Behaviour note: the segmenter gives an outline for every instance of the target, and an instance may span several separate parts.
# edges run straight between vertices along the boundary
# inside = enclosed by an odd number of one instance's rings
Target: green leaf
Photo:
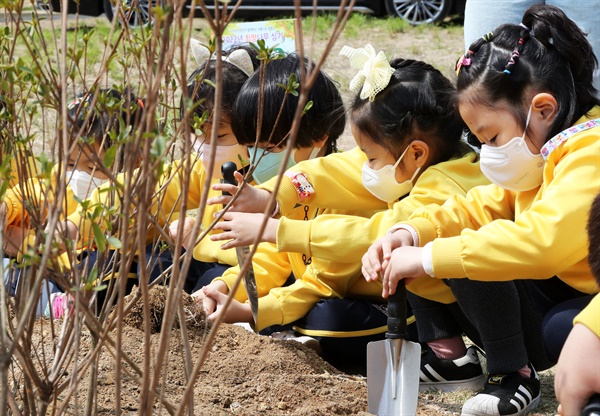
[[[98,267],[96,266],[94,266],[91,271],[89,275],[85,278],[85,281],[92,283],[97,279],[98,275]]]
[[[107,238],[108,243],[112,246],[117,249],[120,249],[122,246],[122,244],[118,238],[111,236]]]
[[[104,252],[106,248],[106,238],[97,223],[92,223],[92,226],[95,242],[99,252]]]
[[[306,114],[313,106],[313,102],[312,100],[307,102],[303,111],[303,114]]]
[[[92,291],[93,290],[96,291],[100,291],[104,290],[108,287],[107,284],[101,284],[101,285],[93,287]]]
[[[108,168],[112,167],[114,163],[117,151],[117,146],[113,145],[106,151],[103,160],[104,165]]]

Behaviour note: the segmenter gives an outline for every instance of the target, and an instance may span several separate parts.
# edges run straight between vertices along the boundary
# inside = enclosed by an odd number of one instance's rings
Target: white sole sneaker
[[[532,372],[531,376],[527,378],[522,376],[518,373],[513,373],[506,375],[495,375],[489,376],[484,386],[483,391],[466,401],[462,408],[461,416],[523,416],[535,409],[539,405],[540,399],[540,382],[537,374],[531,365],[529,365]]]
[[[421,381],[419,385],[419,391],[424,392],[433,390],[437,390],[443,392],[450,392],[459,390],[463,389],[476,391],[481,389],[484,384],[486,379],[486,375],[482,373],[482,375],[469,379],[457,381],[443,381],[425,382]]]

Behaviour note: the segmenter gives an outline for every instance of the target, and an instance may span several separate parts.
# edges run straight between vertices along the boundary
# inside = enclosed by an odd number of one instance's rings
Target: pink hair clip
[[[457,62],[455,70],[456,70],[456,75],[458,75],[460,71],[460,70],[463,66],[467,67],[471,65],[472,59],[464,56],[462,56]]]

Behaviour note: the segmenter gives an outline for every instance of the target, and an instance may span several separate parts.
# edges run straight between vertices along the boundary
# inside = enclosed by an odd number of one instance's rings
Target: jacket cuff
[[[231,292],[233,285],[234,285],[238,275],[237,273],[235,274],[231,273],[229,274],[225,274],[212,280],[211,283],[217,281],[222,281],[227,287],[229,292]],[[243,279],[239,285],[234,296],[235,300],[242,303],[248,300],[247,293],[245,289]],[[234,268],[239,272],[241,270],[237,267]]]
[[[12,196],[9,191],[5,196],[3,201],[6,205],[5,226],[12,225],[17,222],[18,211],[20,206],[18,203],[17,199]]]
[[[298,194],[294,185],[293,185],[288,177],[284,176],[281,181],[276,200],[279,207],[279,215],[284,216],[292,210],[296,205],[298,201]],[[274,178],[259,186],[258,188],[267,190],[272,193],[273,193],[277,178]]]
[[[87,245],[93,241],[93,236],[92,227],[93,221],[85,216],[85,213],[80,211],[83,208],[79,207],[76,211],[67,218],[67,220],[73,223],[76,227],[78,231],[79,240],[82,245]]]
[[[271,294],[269,294],[259,299],[259,304],[257,320],[254,325],[254,328],[256,332],[273,325],[283,325],[283,314],[280,303],[277,297]]]
[[[433,242],[432,249],[433,271],[436,278],[463,278],[467,276],[463,266],[461,252],[461,245],[460,236],[455,237],[437,239]]]
[[[277,252],[288,252],[303,253],[312,256],[310,252],[310,245],[308,242],[310,241],[311,221],[293,220],[286,217],[280,217],[277,229],[276,242]]]
[[[432,222],[425,218],[417,217],[403,223],[413,227],[416,231],[418,236],[418,242],[420,247],[424,246],[438,237],[437,229]]]
[[[582,312],[578,314],[574,320],[574,325],[579,323],[584,325],[593,332],[600,338],[600,295],[596,295],[588,305]]]

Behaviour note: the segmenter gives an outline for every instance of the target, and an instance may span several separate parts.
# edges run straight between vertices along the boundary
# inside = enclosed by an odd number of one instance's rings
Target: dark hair
[[[139,122],[144,106],[143,100],[139,99],[128,89],[123,93],[111,88],[109,89],[99,89],[94,108],[90,108],[95,92],[91,91],[79,94],[68,106],[68,125],[73,131],[73,138],[79,133],[83,136],[89,138],[93,137],[96,143],[103,144],[105,150],[114,144],[108,134],[112,130],[118,132],[121,122],[126,126],[134,126]]]
[[[140,122],[144,106],[144,101],[136,96],[128,89],[122,92],[111,88],[109,89],[102,89],[98,91],[94,109],[90,108],[95,92],[91,91],[79,94],[68,106],[67,123],[71,132],[70,136],[72,140],[80,136],[89,139],[93,138],[95,143],[101,145],[104,151],[108,150],[114,144],[110,134],[118,133],[121,127],[137,126]],[[120,152],[119,160],[115,164],[120,171],[123,165],[124,153]],[[86,143],[92,144],[87,140]]]
[[[524,108],[529,105],[525,102],[527,91],[548,92],[554,96],[558,104],[558,111],[547,140],[572,125],[594,106],[600,104],[600,100],[595,96],[597,92],[593,85],[593,73],[598,63],[591,46],[582,30],[558,8],[540,4],[528,8],[524,14],[521,25],[505,24],[472,44],[462,60],[468,62],[459,69],[457,82],[458,98],[489,106],[497,106],[499,101],[503,101],[509,105],[518,121],[524,126],[527,112]]]
[[[299,97],[288,93],[282,85],[287,85],[292,73],[300,83],[302,64],[307,69],[309,64],[307,59],[302,59],[296,54],[291,54],[282,59],[270,61],[266,64],[264,82],[264,107],[263,111],[260,142],[267,142],[272,135],[271,143],[276,146],[279,142],[284,147],[291,128]],[[323,71],[319,71],[307,99],[312,102],[312,107],[301,117],[295,148],[305,148],[312,147],[314,143],[328,136],[326,148],[330,154],[335,148],[336,139],[344,132],[346,117],[342,99],[335,84]],[[258,99],[261,90],[259,70],[248,79],[240,90],[232,116],[232,129],[239,143],[253,146],[256,140],[257,132],[257,120],[259,112]]]
[[[595,198],[591,206],[587,225],[587,229],[589,241],[588,261],[592,272],[600,287],[600,193]]]
[[[212,112],[214,108],[216,73],[216,60],[210,59],[193,72],[189,78],[187,87],[188,95],[196,105],[193,114],[201,118],[204,112]],[[236,98],[243,84],[248,79],[248,75],[238,67],[226,61],[222,61],[222,101],[221,111],[230,116],[233,110]],[[236,50],[244,49],[250,57],[254,69],[258,68],[259,62],[256,51],[250,45],[245,44],[234,46],[227,50],[222,52],[222,56],[226,57]],[[180,108],[181,117],[183,118],[185,114],[185,109],[182,101]]]
[[[461,141],[461,135],[464,125],[452,105],[456,90],[451,82],[432,66],[421,61],[402,59],[395,59],[390,64],[395,70],[388,85],[376,95],[372,102],[367,99],[361,99],[357,94],[351,109],[351,122],[371,140],[389,151],[394,157],[399,157],[410,141],[417,139],[425,141],[432,151],[428,164],[434,164],[451,158],[464,148]]]

